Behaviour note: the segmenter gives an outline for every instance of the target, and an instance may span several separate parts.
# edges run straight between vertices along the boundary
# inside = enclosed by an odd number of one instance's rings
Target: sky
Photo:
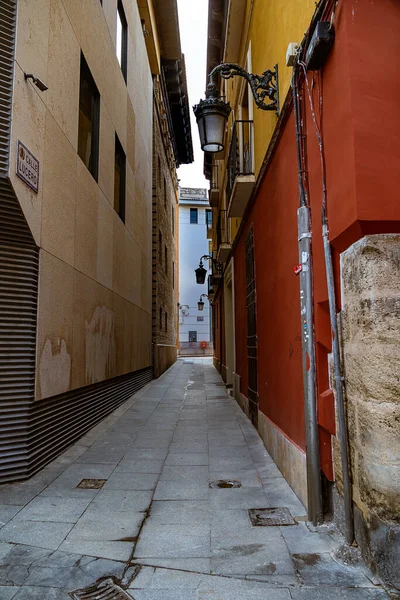
[[[196,120],[192,110],[193,105],[198,103],[205,94],[206,72],[207,33],[208,19],[208,0],[178,0],[178,6],[182,52],[185,56],[192,136],[194,155],[194,162],[189,165],[182,165],[178,170],[178,175],[181,187],[209,188],[209,183],[203,176],[203,152],[201,151]]]

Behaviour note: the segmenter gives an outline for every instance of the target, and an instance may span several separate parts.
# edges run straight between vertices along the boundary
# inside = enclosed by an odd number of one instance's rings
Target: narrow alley
[[[66,452],[27,482],[3,486],[0,490],[0,514],[1,600],[54,600],[94,598],[132,598],[136,600],[331,600],[376,600],[389,597],[355,553],[343,552],[343,538],[329,524],[315,529],[307,523],[305,510],[267,453],[257,432],[226,389],[211,359],[180,359],[162,376],[142,389]],[[260,513],[252,526],[248,509],[258,509]],[[268,508],[276,509],[269,516],[275,519],[268,527]]]

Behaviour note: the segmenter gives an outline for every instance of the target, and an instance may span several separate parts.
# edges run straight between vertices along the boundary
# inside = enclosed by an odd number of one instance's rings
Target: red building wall
[[[400,120],[398,109],[400,94],[400,68],[396,58],[400,52],[400,4],[393,0],[360,0],[356,3],[339,2],[335,25],[336,35],[334,47],[320,77],[317,73],[308,75],[317,115],[324,137],[328,195],[328,210],[330,238],[334,252],[338,307],[340,301],[339,254],[367,233],[400,232],[400,169],[397,162],[400,152]],[[258,348],[258,378],[260,410],[300,447],[305,449],[299,303],[299,283],[291,268],[298,263],[297,224],[298,192],[294,118],[291,114],[234,249],[235,268],[236,371],[241,377],[242,393],[247,394],[247,368],[245,290],[245,237],[251,224],[254,228],[256,276]],[[308,101],[304,92],[305,102],[310,199],[312,212],[318,403],[322,468],[328,478],[332,479],[331,436],[334,432],[334,414],[333,395],[329,387],[327,354],[331,351],[330,332],[321,226],[321,176],[320,157]],[[322,94],[322,114],[319,108]]]

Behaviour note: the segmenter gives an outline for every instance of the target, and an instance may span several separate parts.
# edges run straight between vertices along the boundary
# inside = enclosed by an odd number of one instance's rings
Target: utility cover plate
[[[253,526],[278,526],[295,525],[296,523],[287,507],[278,507],[276,508],[252,509],[248,510],[251,522]]]
[[[73,591],[69,595],[75,600],[133,600],[131,596],[128,595],[110,579],[106,579],[106,580],[96,583],[83,589]]]
[[[242,485],[240,481],[236,480],[215,480],[208,485],[212,489],[216,488],[227,489],[238,488],[242,487]]]
[[[77,488],[86,489],[101,489],[107,481],[106,479],[83,479],[77,486]]]

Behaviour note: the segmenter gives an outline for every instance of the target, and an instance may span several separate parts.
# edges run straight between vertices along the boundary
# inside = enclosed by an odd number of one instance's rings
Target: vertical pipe
[[[323,518],[321,485],[319,439],[318,432],[316,395],[316,369],[313,311],[313,276],[311,246],[312,236],[310,222],[310,209],[302,205],[298,210],[298,237],[299,259],[302,269],[300,273],[300,306],[302,337],[302,356],[304,395],[304,406],[306,433],[307,487],[308,503],[308,518],[315,525],[322,522]]]
[[[331,247],[329,242],[327,225],[323,222],[323,239],[328,293],[332,340],[332,348],[334,367],[334,373],[339,430],[339,437],[341,452],[341,459],[343,483],[344,506],[345,516],[345,534],[346,540],[349,545],[353,543],[354,539],[354,526],[352,502],[351,479],[349,465],[349,450],[348,431],[344,406],[343,379],[341,371],[341,362],[338,331],[336,307],[334,278],[332,260]]]
[[[320,458],[317,415],[316,392],[316,368],[313,311],[313,276],[311,246],[312,239],[310,209],[306,206],[307,200],[303,182],[302,149],[302,136],[299,111],[297,77],[297,64],[293,70],[292,86],[295,122],[296,128],[296,143],[298,166],[298,180],[300,207],[297,212],[298,218],[298,238],[299,262],[302,267],[300,274],[300,306],[302,337],[302,355],[304,398],[304,407],[306,431],[307,488],[308,506],[308,518],[315,525],[322,522],[323,518],[320,466]]]
[[[341,361],[337,321],[334,277],[333,270],[331,248],[329,241],[328,230],[327,203],[326,172],[323,137],[317,122],[312,95],[308,81],[305,65],[301,63],[304,73],[311,112],[319,148],[321,165],[322,201],[322,230],[325,262],[329,308],[332,337],[332,350],[334,365],[334,373],[336,392],[336,402],[338,415],[339,433],[339,443],[340,441],[344,500],[346,541],[350,545],[354,540],[354,525],[352,503],[352,492],[349,461],[348,429],[344,405],[343,382],[341,370]],[[321,96],[321,107],[322,105],[322,94]]]

